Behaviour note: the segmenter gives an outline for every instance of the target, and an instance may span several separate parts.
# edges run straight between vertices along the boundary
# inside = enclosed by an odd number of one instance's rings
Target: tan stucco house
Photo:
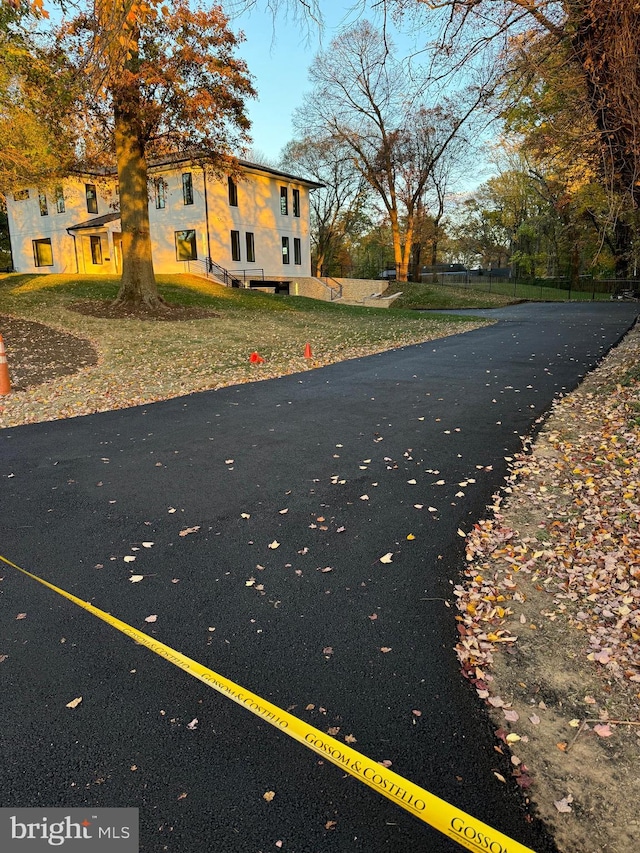
[[[310,276],[309,193],[321,185],[265,166],[238,159],[233,176],[217,177],[193,157],[173,157],[149,166],[149,208],[154,267],[157,273],[196,272],[216,266],[242,282],[263,278],[293,278]],[[121,231],[117,179],[115,173],[78,172],[49,187],[27,187],[6,194],[7,209],[14,270],[24,273],[71,273],[114,274],[121,271]]]

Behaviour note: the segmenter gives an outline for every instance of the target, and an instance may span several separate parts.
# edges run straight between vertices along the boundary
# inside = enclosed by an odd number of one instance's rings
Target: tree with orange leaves
[[[124,0],[94,0],[84,11],[54,29],[50,55],[60,62],[64,58],[64,73],[58,76],[63,88],[74,93],[74,110],[69,111],[87,161],[115,159],[118,173],[122,235],[123,267],[117,302],[130,306],[144,306],[158,310],[164,306],[155,282],[151,250],[148,209],[147,166],[149,158],[187,151],[216,172],[229,167],[231,155],[248,143],[249,121],[245,112],[245,99],[255,95],[245,62],[233,54],[241,39],[230,31],[227,18],[219,7],[192,7],[187,0],[175,0],[170,4]]]

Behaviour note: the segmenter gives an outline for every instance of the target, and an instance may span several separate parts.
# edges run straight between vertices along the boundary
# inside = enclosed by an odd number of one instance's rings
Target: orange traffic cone
[[[254,351],[250,356],[249,359],[251,363],[255,364],[259,364],[264,363],[265,359],[261,357],[258,353],[259,352]]]
[[[307,358],[313,358],[311,348],[309,343],[307,343],[305,347],[304,353],[304,357]]]
[[[10,393],[11,389],[6,352],[2,336],[0,334],[0,395],[6,395]]]

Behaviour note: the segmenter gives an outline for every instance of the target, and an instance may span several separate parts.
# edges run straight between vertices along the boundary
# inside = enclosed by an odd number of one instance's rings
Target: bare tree
[[[294,118],[295,128],[309,128],[320,137],[327,135],[350,151],[355,166],[379,199],[391,225],[397,278],[406,281],[416,216],[424,198],[428,181],[436,166],[471,115],[487,99],[487,89],[482,86],[468,87],[463,97],[460,93],[455,110],[450,100],[442,99],[438,105],[430,105],[427,100],[429,85],[426,79],[407,73],[407,68],[393,56],[393,45],[380,30],[363,21],[334,40],[327,50],[317,55],[310,72],[313,90]]]
[[[310,195],[312,256],[315,276],[319,276],[330,266],[346,236],[350,234],[361,217],[362,206],[365,199],[367,186],[361,174],[355,167],[348,148],[332,138],[317,139],[307,138],[290,142],[283,151],[281,165],[286,168],[293,168],[324,185]]]

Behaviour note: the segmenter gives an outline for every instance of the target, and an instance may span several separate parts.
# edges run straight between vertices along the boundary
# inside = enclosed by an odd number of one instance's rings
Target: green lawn
[[[485,292],[478,289],[459,286],[449,286],[412,282],[391,282],[384,295],[402,292],[401,296],[392,303],[394,309],[444,309],[469,308],[493,308],[508,305],[518,301],[507,294]]]
[[[584,282],[579,290],[545,285],[544,281],[533,283],[504,280],[491,280],[487,277],[482,281],[474,281],[464,285],[447,285],[407,282],[392,282],[385,294],[402,292],[402,296],[398,298],[394,304],[401,308],[441,308],[487,308],[510,304],[521,301],[573,301],[610,300],[609,290],[597,292],[598,283]]]
[[[428,315],[401,309],[390,310],[345,306],[298,297],[277,296],[216,285],[194,276],[158,276],[160,292],[171,303],[211,308],[218,316],[177,322],[164,322],[135,319],[102,319],[73,311],[72,304],[83,299],[113,300],[119,280],[105,277],[0,274],[0,314],[41,322],[92,341],[99,354],[99,364],[57,382],[51,382],[5,397],[0,423],[8,425],[84,413],[153,401],[196,391],[308,370],[313,367],[458,333],[482,325],[484,321],[443,315]],[[261,365],[250,364],[249,355],[256,350],[266,360]],[[312,359],[303,358],[306,342],[312,347]]]

